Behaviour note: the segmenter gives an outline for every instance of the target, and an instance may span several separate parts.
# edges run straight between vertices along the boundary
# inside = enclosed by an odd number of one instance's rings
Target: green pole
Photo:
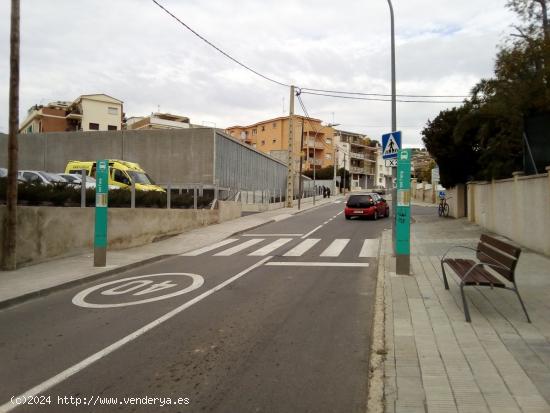
[[[96,196],[95,219],[94,250],[94,267],[106,267],[106,256],[108,240],[107,236],[108,218],[108,200],[109,178],[109,169],[108,160],[99,160],[96,164]]]
[[[411,191],[411,186],[410,182],[411,174],[411,161],[412,153],[410,149],[403,149],[398,151],[397,166],[397,186],[396,209],[396,270],[397,274],[404,275],[410,274],[410,223],[411,213],[410,209]]]

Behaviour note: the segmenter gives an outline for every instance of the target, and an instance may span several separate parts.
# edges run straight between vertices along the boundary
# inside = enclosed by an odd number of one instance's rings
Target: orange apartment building
[[[332,127],[322,125],[322,120],[309,118],[294,114],[293,129],[293,150],[295,162],[295,171],[299,169],[300,154],[304,158],[303,170],[311,169],[315,166],[321,168],[333,165],[334,161],[334,131]],[[233,126],[225,129],[229,135],[261,151],[286,162],[288,158],[289,128],[289,116],[262,121],[248,126]],[[301,136],[303,136],[303,145],[301,145]]]

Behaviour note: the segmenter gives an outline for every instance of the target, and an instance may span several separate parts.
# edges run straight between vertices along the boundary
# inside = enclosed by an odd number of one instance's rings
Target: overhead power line
[[[224,56],[240,66],[254,74],[268,81],[284,87],[290,87],[290,84],[280,81],[263,74],[238,60],[217,46],[193,29],[156,0],[151,1],[156,5],[194,35],[213,48]],[[391,97],[391,95],[383,94],[356,92],[348,92],[309,88],[302,88],[302,93],[307,94],[346,99],[378,101],[392,101],[388,99],[384,99],[357,97],[355,96],[368,96]],[[396,95],[400,97],[417,98],[465,98],[469,96],[449,95]],[[463,103],[460,101],[441,101],[419,100],[396,100],[402,103]],[[345,95],[355,95],[353,96],[343,96]]]
[[[339,95],[320,93],[308,92],[303,91],[300,93],[305,94],[319,96],[338,98],[342,99],[361,100],[372,101],[387,102],[391,102],[391,99],[371,98],[360,97]],[[430,104],[438,103],[443,104],[464,103],[461,101],[450,101],[428,100],[410,100],[396,99],[397,102],[404,103],[432,103]]]
[[[309,88],[300,88],[304,91],[308,91],[307,90],[315,92],[319,92],[335,94],[352,95],[370,96],[391,97],[391,94],[368,93],[358,92],[350,92],[329,90]],[[421,98],[468,98],[470,95],[415,95],[397,94],[396,97]]]
[[[269,77],[257,71],[241,62],[227,53],[198,33],[172,13],[168,10],[156,0],[152,0],[156,5],[173,18],[193,34],[223,55],[247,70],[269,81],[284,87],[290,87],[290,85],[279,81]]]

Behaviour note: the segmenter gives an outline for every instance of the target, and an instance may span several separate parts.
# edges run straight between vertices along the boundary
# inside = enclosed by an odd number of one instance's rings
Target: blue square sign
[[[382,143],[383,153],[382,155],[383,159],[388,159],[397,158],[398,152],[401,148],[401,131],[397,131],[382,135]]]

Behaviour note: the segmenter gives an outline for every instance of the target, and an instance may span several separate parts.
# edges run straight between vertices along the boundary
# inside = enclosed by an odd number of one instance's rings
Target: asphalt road
[[[82,286],[64,290],[0,311],[0,412],[12,410],[11,396],[36,395],[28,404],[13,409],[18,412],[174,411],[185,412],[363,412],[366,407],[369,347],[377,264],[378,241],[382,231],[391,225],[390,219],[346,221],[343,216],[343,202],[320,207],[233,237],[220,244],[144,266]]]

